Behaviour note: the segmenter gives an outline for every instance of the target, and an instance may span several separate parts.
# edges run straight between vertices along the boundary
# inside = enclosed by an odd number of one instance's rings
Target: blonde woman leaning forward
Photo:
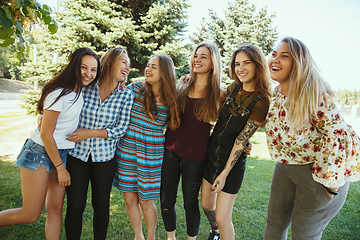
[[[291,223],[292,239],[320,239],[325,228],[329,222],[341,209],[346,199],[349,182],[360,180],[360,140],[351,127],[347,125],[336,106],[334,93],[323,79],[311,56],[307,47],[299,40],[289,37],[283,39],[272,53],[269,62],[271,78],[279,83],[275,93],[274,100],[268,114],[268,121],[266,125],[267,142],[272,159],[277,162],[275,168],[272,181],[265,233],[265,240],[278,240],[287,239],[287,230]]]

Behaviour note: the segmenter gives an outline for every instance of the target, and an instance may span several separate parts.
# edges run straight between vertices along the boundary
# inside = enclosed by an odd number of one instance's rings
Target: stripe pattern
[[[161,169],[163,158],[165,136],[164,138],[163,128],[167,119],[167,111],[165,106],[158,106],[158,116],[154,122],[143,111],[143,100],[136,98],[131,111],[131,120],[126,134],[118,141],[116,153],[117,165],[117,170],[115,174],[114,186],[123,192],[137,192],[140,199],[147,200],[159,198],[160,191]],[[129,84],[128,88],[132,90],[137,98],[140,93],[142,86],[141,82]]]

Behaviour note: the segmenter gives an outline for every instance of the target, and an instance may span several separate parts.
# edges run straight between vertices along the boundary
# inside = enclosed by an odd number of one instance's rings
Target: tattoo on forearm
[[[242,155],[243,150],[240,150],[236,151],[233,157],[233,161],[232,159],[231,164],[230,166],[233,167],[234,167],[234,166],[240,157],[241,153]]]
[[[257,130],[261,125],[261,122],[253,121],[255,120],[248,119],[248,120],[244,128],[238,136],[235,141],[235,145],[240,145],[240,149],[235,152],[233,156],[233,159],[230,166],[232,167],[235,165],[238,160],[244,149],[247,145],[251,137]]]
[[[247,144],[252,135],[255,133],[260,126],[261,124],[261,122],[259,122],[249,119],[246,124],[246,125],[236,139],[235,142],[236,145],[241,145],[245,148]]]
[[[215,210],[204,210],[204,212],[211,226],[211,227],[215,227],[217,226]]]

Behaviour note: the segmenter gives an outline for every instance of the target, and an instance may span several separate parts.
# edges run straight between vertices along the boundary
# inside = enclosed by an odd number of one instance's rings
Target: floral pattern
[[[348,181],[356,181],[360,180],[360,139],[350,125],[347,125],[334,103],[330,103],[320,102],[316,116],[312,117],[311,122],[305,124],[304,128],[296,132],[291,129],[288,124],[289,121],[286,108],[284,104],[287,98],[277,91],[268,114],[268,121],[266,125],[266,132],[268,148],[272,159],[280,163],[287,164],[308,164],[313,163],[312,171],[314,180],[328,187],[340,187]]]

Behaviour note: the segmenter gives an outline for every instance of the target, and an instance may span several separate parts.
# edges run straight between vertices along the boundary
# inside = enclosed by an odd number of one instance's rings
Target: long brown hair
[[[109,48],[101,58],[100,60],[101,64],[100,66],[101,70],[101,73],[99,83],[106,80],[108,78],[109,78],[112,72],[112,66],[116,59],[119,58],[124,52],[127,56],[127,52],[126,49],[120,48]],[[125,82],[124,80],[121,84],[124,86]]]
[[[259,47],[249,44],[242,44],[239,48],[234,51],[230,63],[230,74],[233,80],[234,80],[242,87],[243,83],[239,80],[235,72],[235,61],[236,55],[240,52],[244,52],[256,66],[255,70],[255,74],[254,78],[256,83],[255,86],[255,94],[263,95],[269,102],[271,97],[270,83],[270,79],[268,67],[266,60],[262,52]]]
[[[191,67],[190,72],[190,77],[189,81],[182,86],[179,90],[179,103],[181,112],[184,112],[186,99],[190,91],[194,86],[196,80],[197,74],[193,71],[194,67],[194,57],[197,51],[201,47],[205,47],[209,49],[210,53],[211,60],[213,64],[213,68],[209,75],[205,96],[201,98],[197,105],[195,105],[195,113],[197,120],[205,122],[215,122],[218,118],[221,108],[220,94],[221,88],[220,86],[221,82],[221,66],[222,66],[220,53],[218,49],[215,45],[207,43],[201,43],[194,49],[191,55],[190,63]]]
[[[151,57],[153,58],[157,57],[159,62],[159,70],[161,78],[161,85],[160,96],[168,110],[168,121],[167,121],[169,129],[174,130],[180,125],[180,114],[177,102],[176,95],[176,76],[175,69],[173,61],[170,57],[163,55],[158,54]],[[144,111],[154,122],[158,113],[157,110],[157,106],[155,101],[155,97],[150,84],[144,82],[144,87],[142,91]]]
[[[60,94],[50,106],[54,104],[62,97],[70,93],[76,88],[76,96],[74,100],[75,101],[79,98],[83,85],[81,74],[81,61],[83,56],[88,55],[93,56],[97,61],[97,73],[95,79],[88,85],[92,85],[99,79],[100,73],[100,64],[99,57],[91,50],[87,48],[80,48],[75,51],[69,56],[69,63],[62,72],[50,80],[43,88],[41,97],[38,103],[37,110],[38,114],[43,114],[44,101],[48,94],[52,92],[57,89],[63,88]]]

